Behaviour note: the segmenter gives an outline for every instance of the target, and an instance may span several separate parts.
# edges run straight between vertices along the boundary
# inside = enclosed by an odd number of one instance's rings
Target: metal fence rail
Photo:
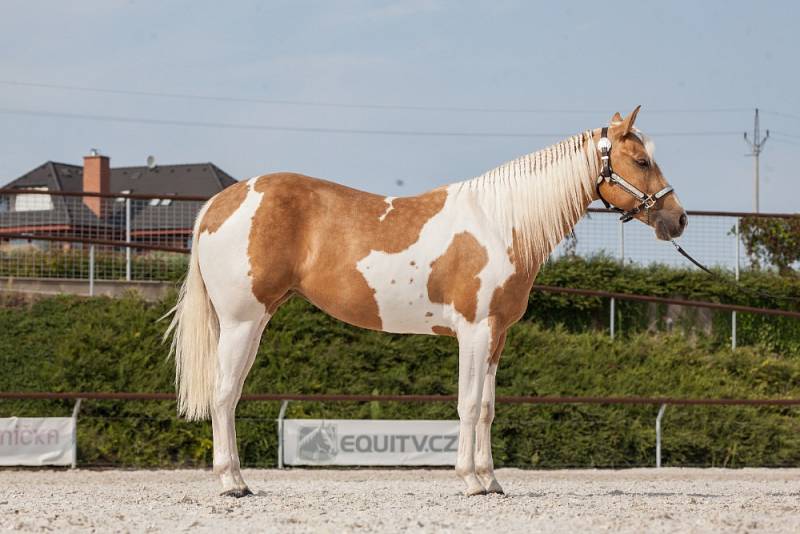
[[[575,288],[541,285],[535,284],[532,289],[547,292],[572,294],[582,296],[592,296],[620,300],[624,300],[704,308],[736,312],[740,312],[800,318],[800,312],[780,309],[763,308],[703,301],[668,298],[645,295]]]
[[[606,405],[650,405],[659,407],[654,423],[655,431],[655,465],[660,469],[662,462],[662,421],[667,406],[774,406],[791,407],[800,406],[800,399],[783,398],[725,399],[666,397],[639,397],[635,396],[615,397],[551,396],[504,396],[500,395],[496,397],[497,404],[538,405],[571,404]],[[277,393],[273,394],[246,394],[241,396],[241,401],[281,402],[278,420],[279,451],[283,448],[283,435],[281,428],[289,402],[353,402],[452,403],[457,402],[457,395],[361,395],[339,394],[300,394]],[[72,400],[76,403],[73,410],[73,418],[77,419],[82,401],[89,400],[156,401],[176,401],[175,393],[157,392],[149,393],[127,392],[22,392],[0,392],[0,400]],[[278,454],[278,467],[282,468],[282,454]]]
[[[800,399],[780,398],[726,399],[624,396],[620,397],[554,396],[506,396],[498,395],[495,402],[502,404],[590,404],[656,405],[668,404],[672,405],[769,406],[800,406]],[[332,402],[439,402],[448,403],[457,401],[457,395],[417,395],[413,394],[397,395],[323,394],[263,393],[265,394],[243,394],[240,400],[274,402],[285,401]],[[6,392],[0,391],[0,400],[78,400],[171,401],[176,401],[176,394],[165,392],[42,392],[28,391]]]

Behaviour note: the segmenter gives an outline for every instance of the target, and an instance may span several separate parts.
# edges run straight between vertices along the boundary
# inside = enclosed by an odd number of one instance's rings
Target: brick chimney
[[[84,156],[83,177],[83,191],[87,192],[102,193],[110,193],[110,158],[106,156],[100,155],[96,149],[92,149],[90,155]],[[102,208],[106,199],[99,197],[83,197],[84,204],[98,217],[102,217],[103,213]]]

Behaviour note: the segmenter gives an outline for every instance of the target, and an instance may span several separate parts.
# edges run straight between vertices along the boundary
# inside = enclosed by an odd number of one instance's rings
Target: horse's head
[[[653,156],[654,148],[652,141],[633,126],[640,107],[639,105],[629,116],[623,119],[619,113],[615,114],[608,128],[603,130],[595,138],[601,163],[601,175],[598,179],[596,194],[599,199],[623,212],[623,220],[637,219],[653,227],[658,239],[667,240],[681,235],[688,221],[686,213],[662,173]],[[604,162],[604,156],[608,157],[608,166]]]

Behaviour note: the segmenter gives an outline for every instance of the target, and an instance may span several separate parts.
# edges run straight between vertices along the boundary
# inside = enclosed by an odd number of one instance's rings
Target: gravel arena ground
[[[245,476],[256,495],[238,500],[219,496],[218,483],[209,471],[195,470],[149,471],[93,470],[0,470],[0,527],[3,531],[110,532],[397,532],[579,532],[800,532],[800,469],[749,469],[735,470],[666,468],[662,469],[534,471],[503,469],[497,475],[508,494],[473,497],[462,496],[461,483],[450,470],[245,470]]]

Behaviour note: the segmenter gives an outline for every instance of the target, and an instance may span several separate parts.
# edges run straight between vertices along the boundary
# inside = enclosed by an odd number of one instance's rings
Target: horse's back
[[[221,192],[210,201],[199,223],[202,271],[210,273],[211,283],[225,287],[216,298],[211,290],[212,301],[231,299],[229,288],[249,289],[253,298],[271,313],[289,292],[297,292],[333,316],[355,325],[380,330],[382,325],[374,293],[356,264],[373,251],[400,252],[416,242],[424,224],[442,210],[447,196],[446,189],[439,189],[414,197],[384,197],[327,181],[293,173],[276,173],[241,182]]]

